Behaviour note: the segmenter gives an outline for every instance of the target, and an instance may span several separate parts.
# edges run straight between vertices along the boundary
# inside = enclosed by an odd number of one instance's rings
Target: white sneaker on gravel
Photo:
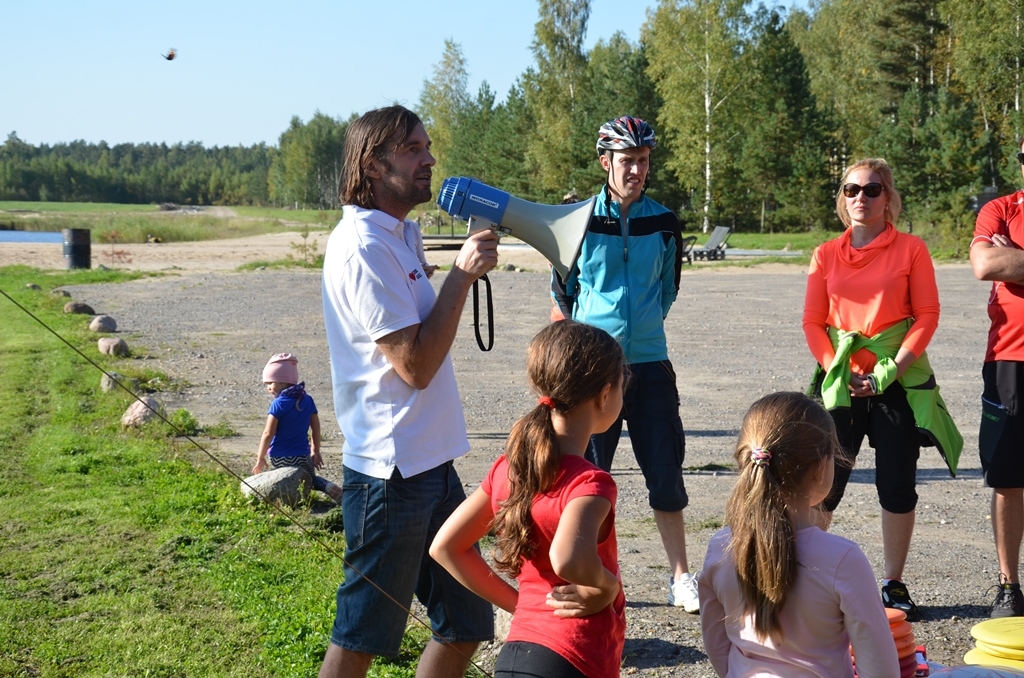
[[[677,607],[682,607],[688,613],[699,613],[699,599],[697,585],[697,577],[689,573],[685,573],[677,579],[670,578],[668,604]]]

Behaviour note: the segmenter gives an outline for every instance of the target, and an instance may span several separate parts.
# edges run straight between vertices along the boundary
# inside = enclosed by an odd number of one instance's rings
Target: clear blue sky
[[[274,145],[294,114],[307,121],[316,110],[339,118],[395,102],[416,106],[423,84],[442,55],[446,37],[460,43],[470,75],[469,89],[474,93],[485,79],[500,98],[533,61],[530,46],[538,11],[533,0],[441,0],[414,2],[406,0],[294,0],[288,3],[263,0],[166,0],[160,3],[134,0],[0,0],[3,34],[0,53],[0,142],[13,130],[29,144],[54,143],[79,139],[91,142],[200,142],[207,146],[265,143]],[[593,0],[586,46],[621,30],[635,43],[652,2],[623,3],[613,0]],[[173,47],[179,51],[174,62],[159,57]],[[783,0],[780,4],[806,6],[806,0]]]

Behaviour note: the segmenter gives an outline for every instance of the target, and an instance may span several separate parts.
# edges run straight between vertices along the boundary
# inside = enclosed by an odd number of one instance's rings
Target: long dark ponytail
[[[531,514],[533,498],[551,488],[557,478],[561,457],[552,420],[554,409],[566,414],[597,395],[606,384],[618,385],[625,376],[626,363],[621,347],[607,332],[595,327],[566,319],[547,326],[533,338],[528,350],[527,367],[529,379],[539,398],[538,404],[514,424],[506,445],[505,454],[508,464],[509,495],[495,516],[496,547],[494,557],[496,567],[514,577],[519,573],[523,560],[533,555],[535,545],[532,539],[533,524]]]

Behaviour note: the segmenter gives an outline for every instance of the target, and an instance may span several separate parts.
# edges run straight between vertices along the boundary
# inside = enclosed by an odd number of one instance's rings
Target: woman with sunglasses
[[[953,474],[963,442],[942,402],[924,351],[937,328],[940,307],[933,265],[926,245],[918,237],[895,230],[902,201],[893,184],[892,170],[883,159],[871,158],[858,161],[846,170],[836,200],[837,214],[847,228],[842,235],[817,247],[810,264],[802,324],[808,347],[819,364],[813,388],[833,417],[844,453],[853,461],[865,437],[875,450],[876,487],[881,507],[884,556],[882,595],[884,605],[902,610],[912,622],[921,617],[902,580],[915,522],[917,465],[922,441],[938,446]],[[823,504],[822,527],[826,528],[843,496],[853,465],[836,463],[833,487]]]

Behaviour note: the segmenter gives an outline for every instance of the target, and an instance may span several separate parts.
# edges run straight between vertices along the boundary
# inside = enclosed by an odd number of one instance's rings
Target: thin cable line
[[[487,672],[470,657],[467,657],[449,641],[434,634],[432,628],[411,610],[403,605],[386,591],[349,562],[333,547],[314,534],[304,525],[269,499],[189,435],[185,433],[160,412],[67,340],[24,306],[14,299],[4,290],[0,289],[1,294],[87,362],[101,372],[138,402],[143,405],[173,429],[179,437],[183,437],[229,474],[241,482],[274,511],[288,520],[310,539],[314,541],[374,587],[389,600],[405,612],[415,621],[448,646],[463,657],[483,675],[492,678]]]

